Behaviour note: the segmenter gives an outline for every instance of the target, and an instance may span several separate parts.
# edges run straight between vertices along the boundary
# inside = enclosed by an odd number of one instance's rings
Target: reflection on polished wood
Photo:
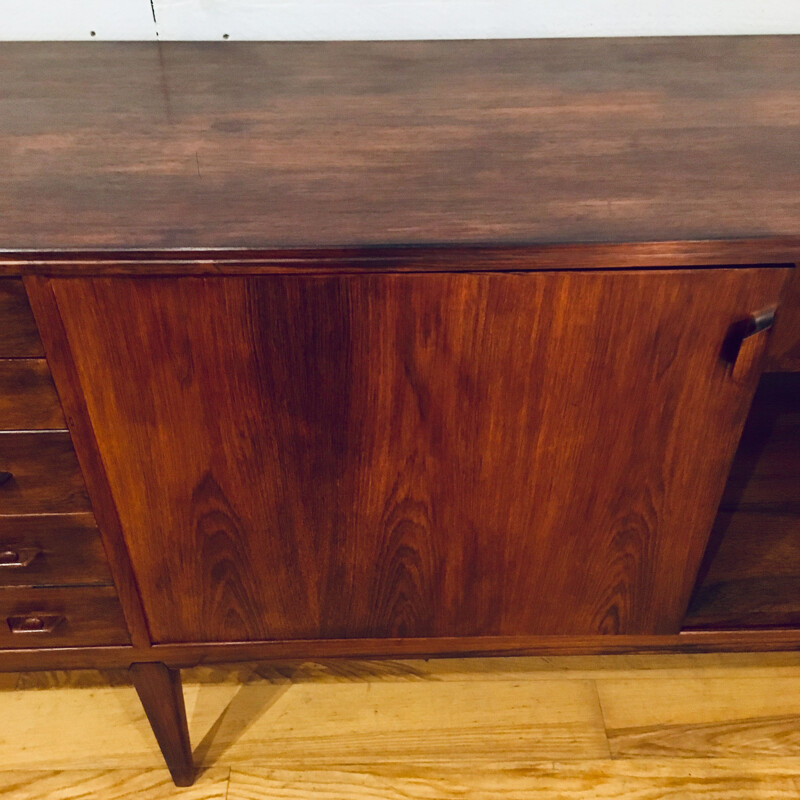
[[[626,242],[796,236],[799,212],[797,140],[800,111],[800,36],[748,36],[444,42],[244,43],[3,43],[4,111],[14,123],[0,131],[0,150],[14,154],[13,168],[0,173],[0,238],[6,248],[322,247],[343,245],[514,242]]]

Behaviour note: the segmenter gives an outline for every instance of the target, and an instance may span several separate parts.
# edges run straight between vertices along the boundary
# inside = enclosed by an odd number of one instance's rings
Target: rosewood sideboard
[[[193,769],[178,669],[202,662],[281,658],[790,649],[800,646],[800,260],[800,37],[297,44],[1,44],[0,57],[0,670],[128,666],[176,784],[192,782]]]

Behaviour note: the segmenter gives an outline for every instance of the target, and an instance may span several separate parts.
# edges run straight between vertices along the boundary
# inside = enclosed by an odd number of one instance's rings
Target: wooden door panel
[[[776,301],[786,269],[710,269],[706,270],[478,274],[54,279],[52,283],[155,642],[300,638],[677,632],[757,376],[735,382],[719,353],[730,324]]]

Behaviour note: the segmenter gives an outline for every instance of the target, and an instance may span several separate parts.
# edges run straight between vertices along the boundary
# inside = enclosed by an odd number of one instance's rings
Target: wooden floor
[[[0,796],[5,800],[36,798],[103,800],[173,798],[245,800],[538,800],[694,798],[800,800],[800,654],[483,659],[266,665],[250,664],[227,668],[201,668],[184,673],[186,703],[197,761],[204,768],[194,788],[174,789],[137,700],[123,673],[43,673],[0,676]]]

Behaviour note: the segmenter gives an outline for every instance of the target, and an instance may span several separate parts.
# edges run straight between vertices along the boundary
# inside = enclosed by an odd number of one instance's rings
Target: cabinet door
[[[51,282],[155,642],[352,637],[677,633],[757,376],[735,376],[721,354],[731,325],[776,301],[786,269],[451,274],[56,279]]]

